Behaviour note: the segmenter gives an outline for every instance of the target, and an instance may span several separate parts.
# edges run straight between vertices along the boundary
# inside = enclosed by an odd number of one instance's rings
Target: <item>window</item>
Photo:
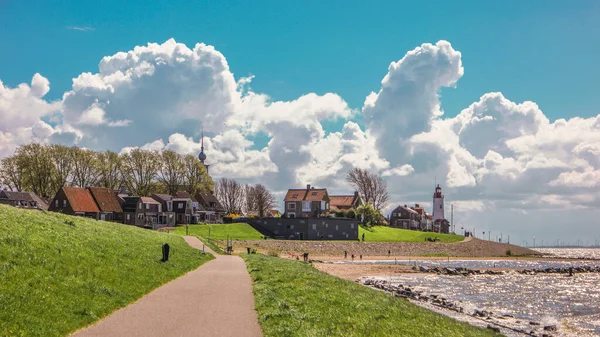
[[[321,210],[325,210],[326,208],[326,203],[325,201],[321,201]]]
[[[292,198],[297,198],[298,196],[298,194],[294,194],[293,193]]]
[[[296,203],[288,203],[288,209],[293,210],[297,209],[296,208]]]
[[[335,230],[338,231],[339,227],[340,226],[336,225]]]
[[[311,208],[310,201],[303,201],[302,204],[302,211],[306,212],[310,212],[311,210]]]
[[[158,204],[158,211],[159,213],[162,212],[162,204]]]
[[[167,211],[171,212],[172,210],[172,201],[167,201]]]
[[[143,214],[138,214],[138,219],[141,219],[139,220],[143,219]]]
[[[181,203],[178,203],[178,209],[183,209],[183,203],[179,202]]]
[[[316,224],[312,224],[312,229],[315,230],[316,230],[317,225]]]
[[[138,206],[139,209],[142,209],[143,206],[142,203],[139,203]]]
[[[67,207],[67,200],[65,200],[67,199],[63,200],[63,207]]]
[[[440,203],[440,209],[444,208],[443,207],[442,203],[441,205]]]
[[[145,207],[147,211],[148,210],[150,209],[150,204],[149,203],[145,203]]]
[[[129,221],[131,217],[131,214],[127,214],[126,217],[127,220]]]
[[[354,229],[354,224],[351,224],[351,229]]]
[[[393,213],[392,216],[395,217],[396,217],[397,213]]]
[[[57,200],[55,200],[55,207],[58,207],[59,203],[59,201]]]
[[[311,194],[311,195],[316,196],[318,193],[319,192],[313,191]]]

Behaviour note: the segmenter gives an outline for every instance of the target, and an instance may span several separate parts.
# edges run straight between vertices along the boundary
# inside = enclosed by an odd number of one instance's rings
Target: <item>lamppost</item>
[[[536,240],[535,236],[533,236],[533,248],[535,248],[535,240]]]

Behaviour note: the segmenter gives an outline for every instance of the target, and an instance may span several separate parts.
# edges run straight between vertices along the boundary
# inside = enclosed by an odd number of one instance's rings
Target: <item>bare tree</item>
[[[158,180],[162,185],[167,194],[174,195],[179,190],[185,179],[185,165],[182,156],[171,150],[165,150],[160,154],[161,164],[158,173]]]
[[[77,147],[73,147],[70,152],[73,163],[73,185],[79,187],[84,188],[90,186],[95,186],[100,177],[100,166],[95,152],[88,149],[82,149]]]
[[[134,195],[145,196],[152,194],[156,186],[154,184],[157,173],[160,166],[159,155],[154,151],[135,149],[130,152],[130,153],[123,155],[123,171],[124,183],[129,192],[133,193]]]
[[[372,205],[378,211],[385,207],[389,199],[389,195],[387,189],[387,183],[381,176],[375,173],[372,173],[364,169],[353,168],[347,173],[346,181],[352,185],[359,193],[364,202]]]
[[[115,190],[116,189],[120,188],[123,182],[122,167],[122,159],[117,153],[110,151],[105,151],[97,154],[97,158],[99,165],[99,177],[98,184],[99,186]]]
[[[243,192],[245,200],[243,209],[246,213],[248,211],[252,211],[256,210],[256,200],[254,196],[254,186],[247,184],[243,187],[244,192]]]
[[[54,144],[49,146],[48,150],[52,161],[54,165],[54,171],[51,178],[52,184],[53,194],[56,194],[63,186],[67,185],[69,180],[72,176],[73,170],[73,157],[71,153],[74,149],[68,147],[56,144]]]
[[[259,212],[259,217],[263,217],[270,214],[271,209],[273,209],[276,203],[275,200],[275,196],[264,186],[260,184],[254,185],[256,186],[251,186],[247,193],[249,193],[249,198],[247,195],[246,199],[248,200],[248,197],[251,201],[251,205],[255,207],[252,210]]]
[[[245,201],[243,186],[234,179],[222,178],[216,183],[216,196],[225,209],[226,213],[240,213]]]

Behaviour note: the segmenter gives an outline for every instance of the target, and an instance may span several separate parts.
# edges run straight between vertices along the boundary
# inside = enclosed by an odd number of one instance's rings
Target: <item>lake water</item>
[[[456,260],[439,260],[417,259],[409,260],[367,260],[350,262],[346,261],[333,263],[348,264],[393,264],[406,265],[427,266],[438,267],[461,268],[478,269],[501,268],[531,269],[559,268],[564,267],[593,266],[600,265],[600,261],[557,261],[535,260],[470,260],[466,259]]]
[[[551,256],[567,258],[590,259],[600,259],[600,248],[536,248],[535,250],[541,253],[545,254],[545,256]]]
[[[554,336],[600,336],[600,273],[581,273],[571,277],[559,274],[547,274],[525,275],[512,271],[502,275],[491,275],[453,276],[430,274],[407,274],[375,277],[392,283],[404,285],[428,295],[438,295],[458,304],[465,308],[465,312],[472,313],[475,309],[490,311],[500,315],[505,314],[515,316],[511,324],[516,328],[530,329],[529,321],[540,322],[544,325],[558,325],[559,331],[549,333]],[[417,260],[417,265],[451,267],[484,268],[496,267],[500,268],[539,269],[553,267],[588,265],[600,265],[600,261],[551,261],[453,260],[447,261]],[[556,257],[581,258],[600,258],[600,249],[539,249],[545,254],[552,254]],[[358,261],[358,263],[391,263],[380,261]],[[405,264],[414,264],[416,260],[395,262]],[[515,325],[516,319],[520,323]],[[544,332],[538,330],[539,335]]]

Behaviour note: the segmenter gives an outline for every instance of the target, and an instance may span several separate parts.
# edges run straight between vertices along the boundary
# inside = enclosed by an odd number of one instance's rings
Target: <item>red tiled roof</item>
[[[333,207],[352,207],[354,203],[355,196],[353,195],[341,195],[337,196],[330,196],[330,205]]]
[[[311,201],[317,201],[324,200],[325,197],[327,193],[327,189],[310,189],[307,193],[304,199],[304,200]]]
[[[284,199],[284,201],[299,201],[303,200],[307,190],[305,189],[289,189]]]
[[[81,212],[96,213],[100,211],[97,206],[89,190],[84,188],[72,187],[62,187],[64,192],[70,205],[74,212]]]
[[[98,187],[90,187],[88,188],[96,202],[97,205],[102,212],[110,212],[121,213],[123,212],[119,202],[113,191],[111,189]]]

